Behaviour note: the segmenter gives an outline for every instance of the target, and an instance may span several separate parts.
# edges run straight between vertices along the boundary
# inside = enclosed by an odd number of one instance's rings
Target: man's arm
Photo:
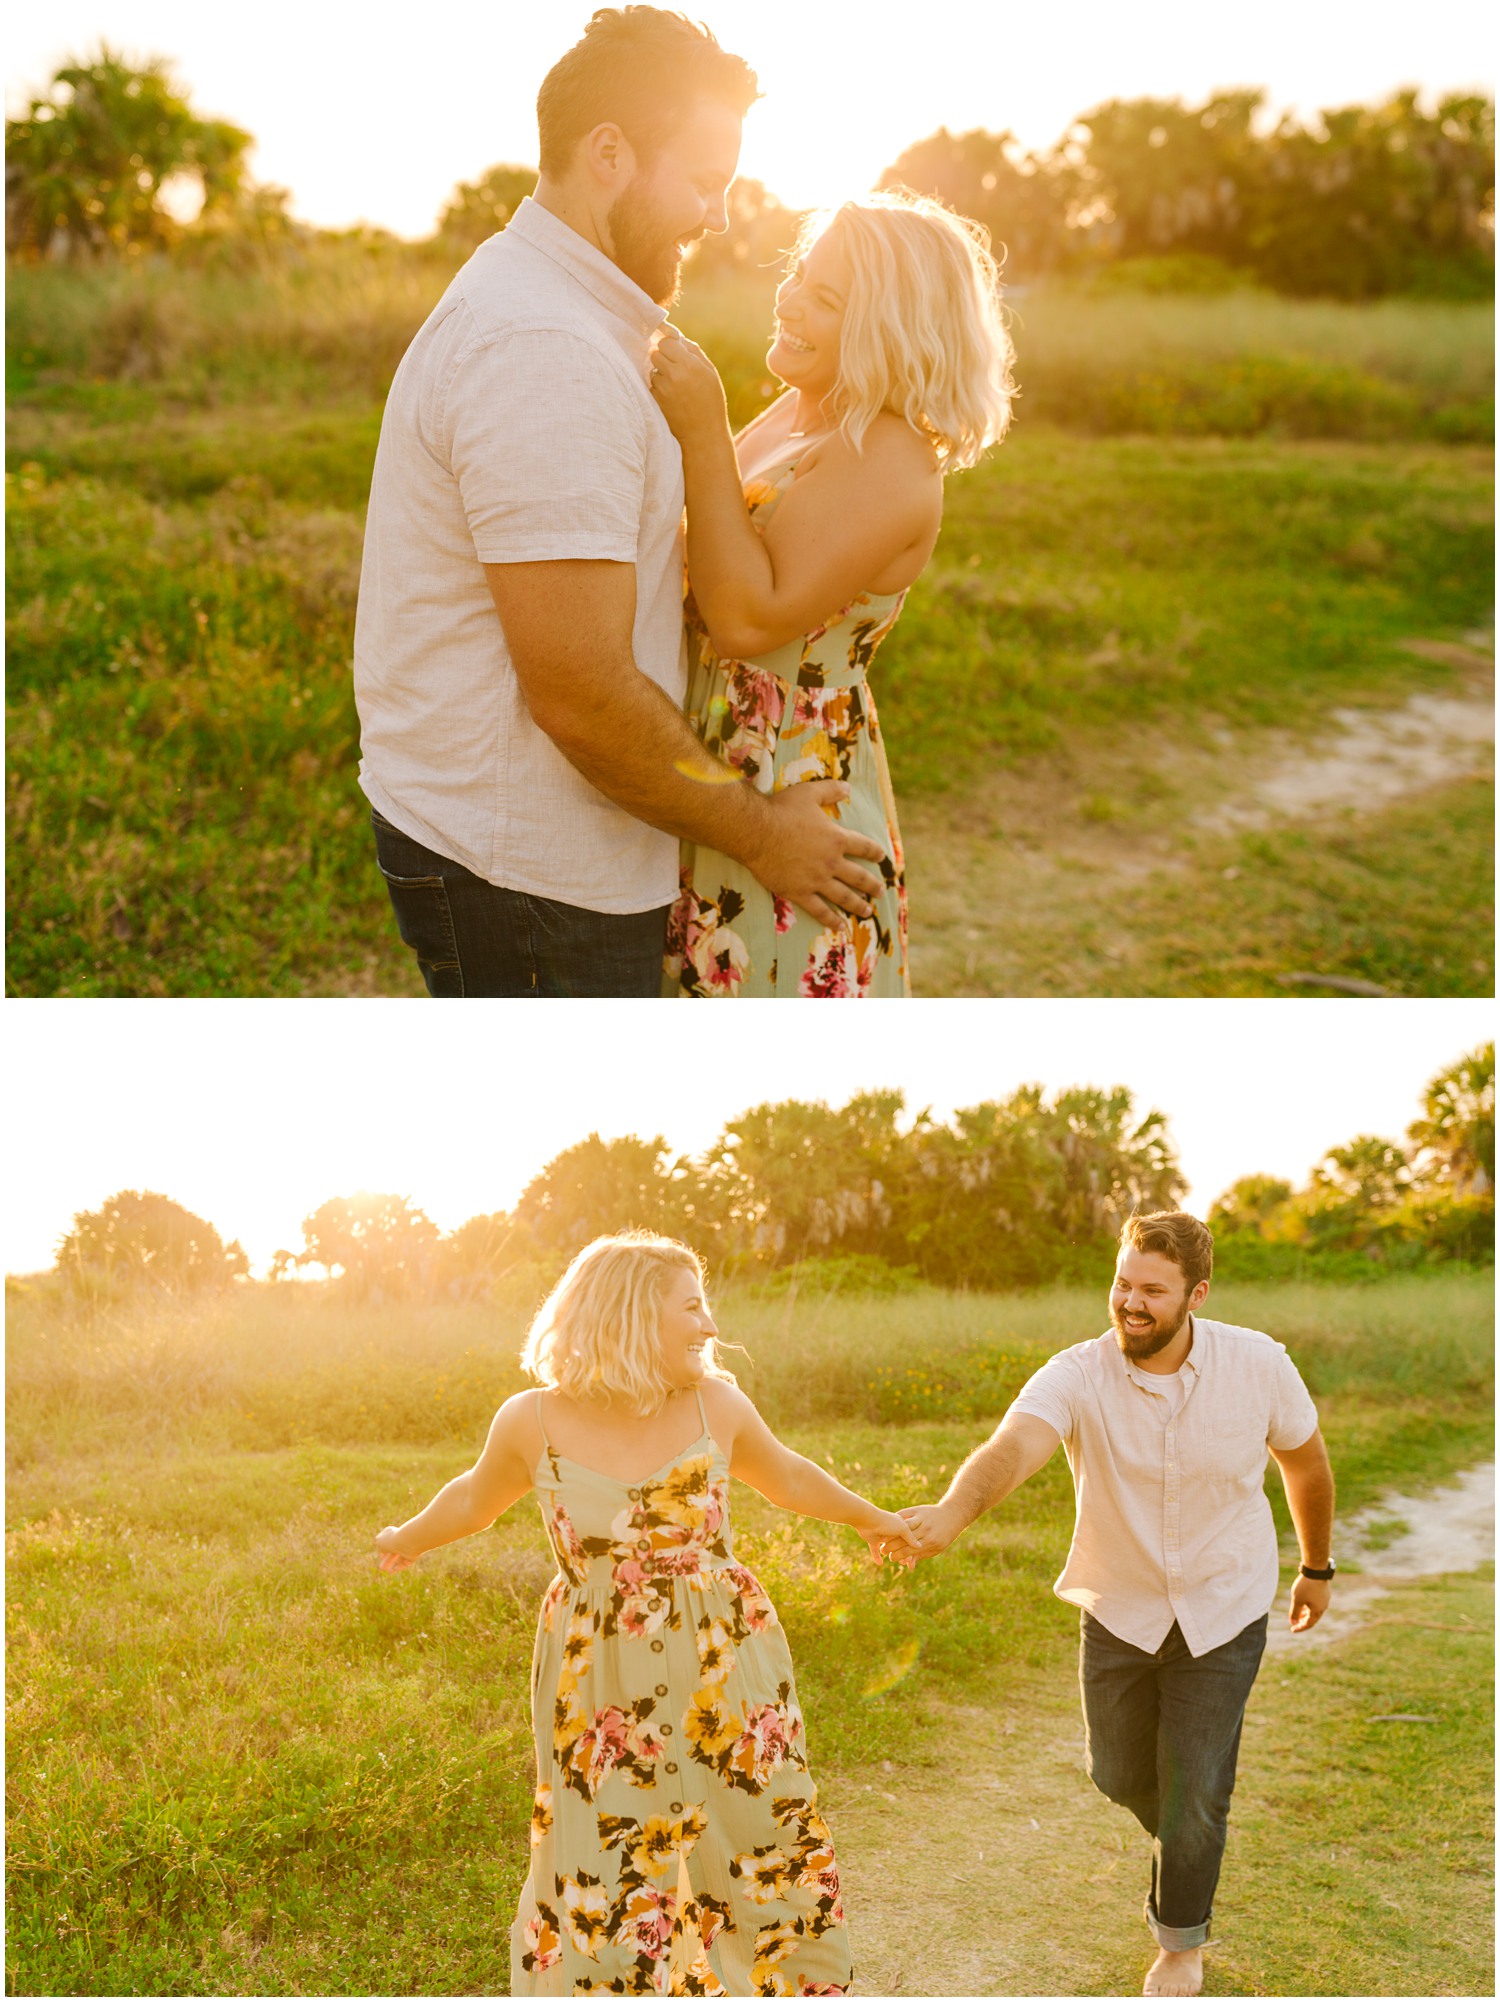
[[[849,794],[838,780],[800,784],[768,798],[708,754],[674,704],[634,663],[632,644],[636,597],[633,565],[587,560],[484,565],[513,663],[534,722],[587,780],[637,819],[736,857],[767,889],[799,905],[822,924],[836,924],[842,911],[865,915],[881,881],[855,859],[880,860],[880,844],[840,825],[828,810]]]
[[[1310,1438],[1297,1448],[1288,1450],[1269,1449],[1280,1471],[1300,1550],[1301,1562],[1314,1569],[1327,1569],[1331,1558],[1335,1486],[1330,1462],[1320,1429],[1315,1429]],[[1311,1629],[1326,1610],[1331,1596],[1331,1581],[1307,1579],[1299,1575],[1291,1588],[1288,1623],[1295,1633]]]
[[[943,1499],[937,1504],[903,1508],[899,1512],[915,1530],[921,1556],[937,1555],[980,1515],[999,1503],[1044,1465],[1059,1444],[1061,1435],[1048,1421],[1013,1408],[1007,1412],[991,1438],[967,1458],[955,1474]]]

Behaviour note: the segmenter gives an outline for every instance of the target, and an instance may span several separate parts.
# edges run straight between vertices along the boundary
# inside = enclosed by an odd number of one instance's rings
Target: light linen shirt
[[[361,786],[375,808],[400,830],[492,883],[602,913],[635,913],[671,903],[678,890],[678,841],[627,814],[589,784],[530,718],[482,565],[588,558],[635,565],[637,597],[633,637],[635,665],[679,705],[687,685],[683,614],[683,478],[680,451],[649,391],[649,339],[666,314],[607,258],[551,213],[527,198],[503,232],[479,246],[415,337],[395,376],[382,423],[367,521],[355,638],[354,678],[362,741]]]
[[[1316,1409],[1285,1347],[1261,1332],[1194,1316],[1192,1349],[1181,1371],[1184,1399],[1174,1415],[1163,1382],[1124,1359],[1112,1331],[1058,1353],[1028,1380],[1011,1408],[1045,1419],[1061,1435],[1076,1488],[1076,1521],[1068,1559],[1054,1589],[1060,1598],[1084,1608],[1120,1640],[1154,1653],[1176,1621],[1193,1657],[1220,1646],[1269,1609],[1278,1585],[1278,1551],[1271,1509],[1263,1485],[1269,1448],[1289,1451],[1310,1439],[1318,1424]]]

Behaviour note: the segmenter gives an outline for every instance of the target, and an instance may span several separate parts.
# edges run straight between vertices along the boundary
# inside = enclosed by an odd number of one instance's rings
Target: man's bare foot
[[[1183,1951],[1170,1951],[1163,1948],[1145,1978],[1143,1989],[1144,1995],[1179,1996],[1196,1996],[1201,1993],[1203,1982],[1202,1947]]]

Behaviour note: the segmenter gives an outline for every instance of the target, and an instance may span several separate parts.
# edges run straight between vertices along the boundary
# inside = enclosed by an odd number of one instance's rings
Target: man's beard
[[[607,213],[613,261],[646,295],[659,304],[670,307],[676,300],[684,251],[677,239],[664,236],[661,216],[648,195],[633,182],[616,199]]]
[[[1176,1320],[1165,1327],[1158,1321],[1152,1331],[1129,1329],[1111,1305],[1110,1317],[1121,1352],[1129,1359],[1139,1361],[1152,1358],[1166,1348],[1176,1337],[1188,1320],[1189,1312],[1185,1300]]]

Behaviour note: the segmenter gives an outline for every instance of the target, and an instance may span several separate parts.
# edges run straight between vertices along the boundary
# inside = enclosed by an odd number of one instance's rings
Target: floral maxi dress
[[[511,1994],[817,1995],[845,1993],[851,1970],[836,1861],[807,1765],[788,1647],[774,1609],[752,1574],[735,1562],[728,1525],[728,1466],[706,1427],[700,1439],[648,1478],[631,1486],[566,1459],[548,1445],[536,1472],[536,1487],[559,1570],[542,1603],[533,1663],[532,1708],[538,1780],[531,1830],[531,1865],[511,1934]]]
[[[868,673],[875,651],[896,622],[906,594],[861,594],[824,626],[752,661],[723,660],[715,653],[690,595],[687,602],[690,672],[684,713],[709,752],[741,772],[764,794],[809,780],[844,779],[851,790],[838,815],[841,824],[882,843],[885,860],[867,865],[884,878],[870,919],[851,919],[848,931],[830,929],[764,888],[744,865],[708,847],[682,843],[680,895],[668,919],[664,994],[697,998],[783,997],[872,998],[908,996],[906,881],[893,792]],[[796,472],[794,461],[744,488],[752,520],[762,528]]]

